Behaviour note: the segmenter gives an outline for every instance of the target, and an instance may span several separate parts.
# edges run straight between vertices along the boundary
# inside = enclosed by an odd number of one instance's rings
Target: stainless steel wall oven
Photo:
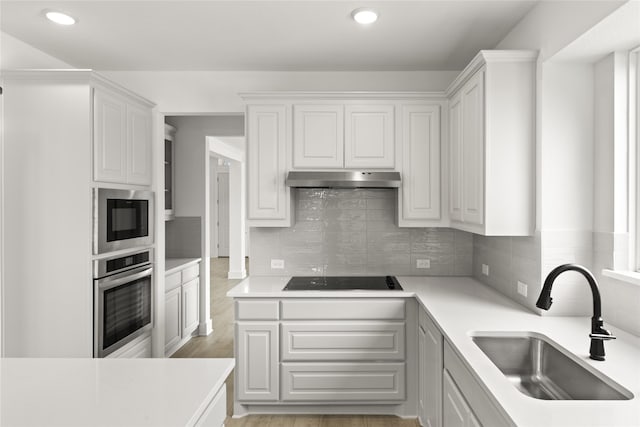
[[[117,250],[153,245],[153,192],[147,191],[94,188],[93,248],[94,254],[101,254]]]
[[[153,324],[153,268],[151,262],[153,254],[151,248],[140,252],[102,259],[94,261],[94,357],[104,357],[125,345],[152,328]]]

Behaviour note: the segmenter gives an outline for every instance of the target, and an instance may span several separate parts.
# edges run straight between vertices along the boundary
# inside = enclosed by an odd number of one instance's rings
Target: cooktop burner
[[[292,277],[283,290],[402,290],[402,288],[397,280],[394,276],[343,276],[303,277]]]

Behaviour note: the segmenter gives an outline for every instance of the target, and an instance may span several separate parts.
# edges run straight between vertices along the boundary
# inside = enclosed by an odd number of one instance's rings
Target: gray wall
[[[451,275],[468,276],[472,275],[473,239],[471,234],[446,228],[399,228],[394,224],[397,209],[396,190],[364,189],[347,190],[325,189],[297,189],[296,194],[295,225],[289,228],[251,228],[251,272],[255,275]],[[429,259],[432,266],[428,269],[416,269],[416,259]],[[271,259],[281,259],[285,261],[285,269],[271,269]]]

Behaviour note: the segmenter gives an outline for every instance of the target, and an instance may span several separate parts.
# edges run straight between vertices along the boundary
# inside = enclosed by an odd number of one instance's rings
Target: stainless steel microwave
[[[96,188],[93,195],[93,250],[94,254],[101,254],[119,250],[147,246],[153,244],[153,222],[154,202],[153,191],[124,190]]]

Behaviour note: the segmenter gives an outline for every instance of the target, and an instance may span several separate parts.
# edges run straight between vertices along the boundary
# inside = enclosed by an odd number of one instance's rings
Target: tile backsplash
[[[296,189],[296,223],[290,228],[251,228],[250,241],[251,266],[252,274],[265,275],[448,275],[472,276],[473,256],[473,239],[470,233],[444,228],[399,228],[394,224],[397,208],[396,189]],[[284,260],[284,269],[271,269],[271,259]],[[417,260],[429,260],[430,268],[417,268]]]

